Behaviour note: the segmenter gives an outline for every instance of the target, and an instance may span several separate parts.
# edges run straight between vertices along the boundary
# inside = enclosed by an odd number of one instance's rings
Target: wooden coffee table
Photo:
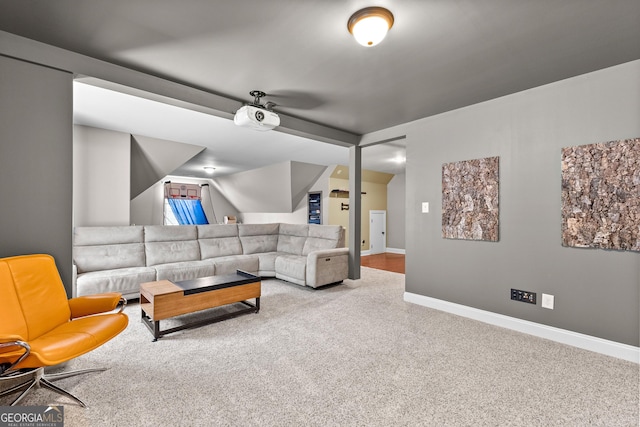
[[[260,308],[261,282],[260,277],[239,270],[234,274],[208,277],[178,282],[173,282],[166,280],[142,283],[140,287],[140,301],[142,322],[147,326],[153,335],[155,341],[162,336],[177,331],[225,320],[246,313],[258,313]],[[198,321],[163,330],[160,329],[160,321],[182,315],[234,303],[240,303],[246,307],[224,314],[211,317]],[[255,304],[245,301],[255,298]]]

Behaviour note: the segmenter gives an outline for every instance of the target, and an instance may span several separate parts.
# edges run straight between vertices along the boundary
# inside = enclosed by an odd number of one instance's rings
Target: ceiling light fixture
[[[213,174],[215,170],[215,168],[210,166],[207,166],[203,168],[208,174]]]
[[[348,19],[348,30],[354,37],[359,44],[369,47],[374,46],[381,42],[385,37],[388,31],[392,26],[394,22],[394,15],[388,10],[381,7],[367,7],[356,12]]]

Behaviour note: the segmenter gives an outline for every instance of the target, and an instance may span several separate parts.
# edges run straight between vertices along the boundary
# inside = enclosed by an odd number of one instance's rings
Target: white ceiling
[[[640,58],[640,0],[295,0],[207,0],[113,0],[93,3],[83,0],[29,1],[0,0],[0,26],[1,30],[174,81],[238,102],[251,100],[248,92],[255,89],[267,92],[281,114],[360,135]],[[356,44],[345,27],[350,14],[361,8],[374,5],[390,8],[396,20],[387,38],[379,45],[368,49]],[[249,137],[222,129],[198,137],[204,139],[223,134],[230,144],[224,150],[240,153],[236,167],[245,162],[258,162],[269,153],[262,138],[282,137],[284,145],[304,142],[279,133]],[[176,123],[172,134],[155,137],[180,141],[176,128],[186,128]],[[306,149],[285,149],[282,156],[308,154]],[[157,117],[151,128],[159,129],[165,119]],[[234,113],[221,110],[221,117]],[[211,161],[223,155],[216,152]]]
[[[171,175],[201,177],[209,176],[204,170],[205,165],[216,167],[215,176],[223,176],[288,160],[323,165],[349,165],[349,148],[274,131],[265,132],[236,127],[232,120],[79,82],[74,82],[74,123],[78,124],[206,147],[206,150],[184,165],[171,173]],[[363,148],[362,168],[394,174],[404,173],[405,145],[403,140],[389,143]]]

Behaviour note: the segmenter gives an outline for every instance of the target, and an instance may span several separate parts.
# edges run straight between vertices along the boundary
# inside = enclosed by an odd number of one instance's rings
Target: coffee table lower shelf
[[[215,276],[174,283],[167,280],[143,283],[140,287],[141,320],[150,331],[156,341],[164,335],[182,330],[201,326],[229,319],[246,313],[258,313],[260,309],[261,284],[260,278],[238,270],[237,274],[225,276]],[[232,304],[242,304],[244,307],[225,314],[213,316],[167,329],[161,329],[160,321],[186,314]],[[255,304],[246,300],[255,299]]]

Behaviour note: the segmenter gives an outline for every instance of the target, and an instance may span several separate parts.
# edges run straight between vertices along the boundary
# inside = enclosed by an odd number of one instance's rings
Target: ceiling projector
[[[234,118],[234,123],[238,126],[247,127],[255,130],[266,131],[270,130],[280,125],[280,118],[271,108],[277,104],[269,102],[263,105],[260,101],[261,98],[267,96],[264,92],[258,90],[254,90],[249,92],[254,98],[254,102],[245,104],[245,105],[236,111]]]
[[[237,126],[246,127],[257,130],[266,131],[271,130],[280,124],[280,118],[275,112],[253,105],[246,105],[237,110],[234,117],[234,122]]]

